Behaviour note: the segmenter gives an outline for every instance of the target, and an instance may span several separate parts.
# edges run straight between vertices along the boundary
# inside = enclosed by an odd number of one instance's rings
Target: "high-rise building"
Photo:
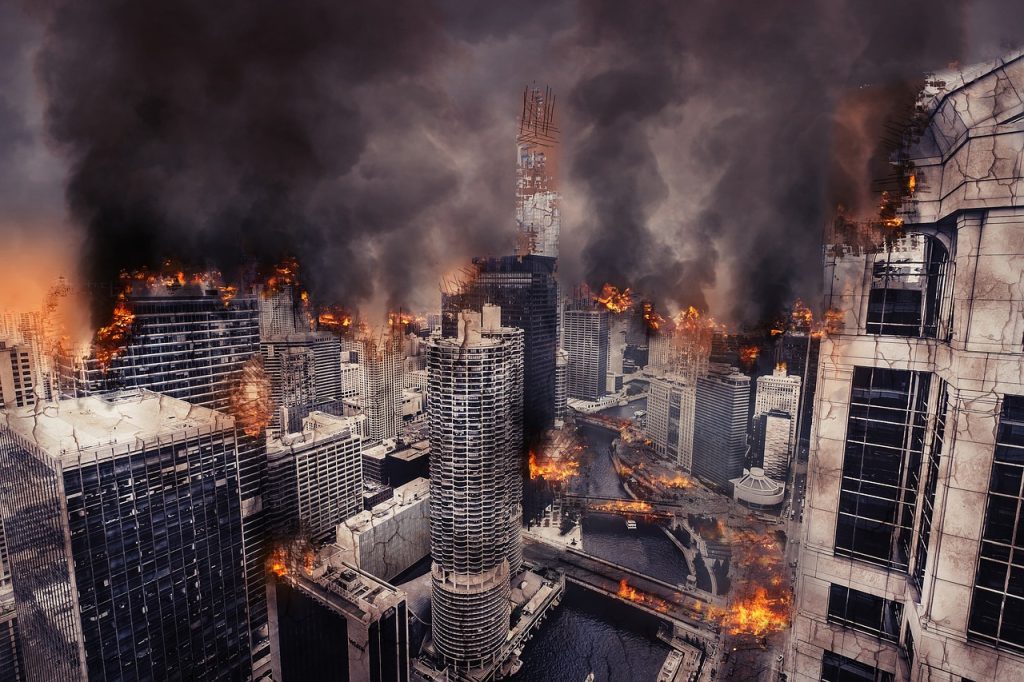
[[[362,371],[358,362],[342,362],[340,366],[340,372],[339,376],[340,382],[340,399],[346,399],[357,398],[361,396],[362,390]]]
[[[651,378],[647,408],[647,432],[654,444],[656,452],[670,459],[687,472],[692,471],[697,388],[678,375],[667,375]]]
[[[299,428],[304,417],[312,411],[342,398],[340,350],[338,337],[328,332],[297,332],[293,333],[261,337],[260,348],[264,361],[264,367],[271,381],[271,395],[276,409],[272,417],[271,427],[274,432]],[[283,425],[280,421],[282,408],[288,408],[288,415],[292,423]]]
[[[760,466],[767,477],[783,484],[787,481],[792,450],[793,420],[789,413],[778,409],[772,409],[753,417],[754,433],[754,466]]]
[[[269,637],[265,624],[265,593],[248,594],[245,526],[250,510],[243,495],[240,441],[232,417],[149,391],[130,391],[62,401],[38,414],[31,408],[10,411],[0,431],[0,494],[4,500],[4,521],[27,679],[57,680],[104,679],[247,679],[270,661],[254,661],[254,636]],[[264,601],[263,628],[258,634],[251,627],[252,599]]]
[[[806,448],[809,443],[817,384],[818,366],[821,343],[820,336],[810,332],[788,331],[780,338],[776,354],[776,363],[786,363],[788,374],[801,378],[801,386],[799,404],[799,415],[793,415],[797,420],[797,438],[796,445]]]
[[[1023,142],[1018,121],[1024,104],[1024,58],[1019,51],[995,63],[931,75],[918,107],[923,124],[900,167],[912,169],[915,190],[900,213],[901,229],[883,234],[868,248],[836,234],[827,250],[826,281],[831,282],[825,308],[843,312],[841,321],[822,342],[815,422],[812,430],[806,507],[790,680],[1024,680],[1024,580],[1020,579],[1019,557],[1024,548],[1021,481],[1024,458],[1024,381],[1021,374],[1024,294],[1024,197],[1009,189],[1020,184],[1022,175],[1017,158]]]
[[[465,310],[479,311],[488,303],[500,307],[502,326],[522,329],[524,333],[524,436],[529,442],[538,439],[554,424],[554,382],[558,332],[558,285],[555,278],[556,258],[530,255],[473,259],[474,270],[470,281],[457,293],[443,295],[442,333],[446,337],[454,337],[457,332],[459,315]]]
[[[25,343],[12,344],[0,339],[0,408],[23,407],[35,404],[37,397],[37,391],[41,391],[42,387],[36,384],[37,374],[34,358],[29,345]]]
[[[736,368],[725,365],[711,364],[707,376],[698,379],[696,389],[696,406],[694,412],[694,433],[692,473],[705,481],[728,491],[732,480],[742,475],[746,445],[749,409],[750,377],[740,373]]]
[[[563,321],[563,345],[569,357],[567,372],[567,391],[569,397],[594,401],[605,395],[608,369],[609,343],[609,314],[607,310],[585,309],[569,309],[564,312]]]
[[[516,139],[517,161],[516,221],[518,229],[516,254],[557,257],[560,227],[559,194],[557,190],[558,132],[555,122],[555,98],[549,87],[543,91],[535,87],[528,87],[524,93],[523,107],[519,122],[519,131]]]
[[[456,338],[434,338],[428,343],[427,354],[432,407],[429,415],[430,433],[432,596],[432,628],[435,647],[442,663],[468,669],[492,663],[506,639],[510,623],[510,555],[516,554],[515,544],[520,542],[518,526],[512,535],[511,501],[507,499],[510,443],[521,443],[521,434],[514,432],[515,400],[522,392],[515,379],[522,363],[521,342],[500,335],[482,336],[473,315],[463,314]]]
[[[6,540],[2,520],[0,517],[0,680],[7,682],[19,682],[24,679],[24,666],[21,656],[16,609],[7,553]]]
[[[360,682],[409,682],[409,658],[408,608],[405,593],[365,572],[332,557],[309,573],[290,571],[276,580],[276,606],[282,682],[302,682],[308,680],[320,680]]]
[[[385,440],[398,438],[401,432],[402,393],[404,384],[402,372],[402,337],[396,332],[387,332],[377,335],[370,335],[363,339],[361,356],[363,411],[367,418],[366,431],[368,443],[379,443]]]
[[[143,388],[217,410],[228,409],[234,380],[243,366],[259,349],[259,321],[256,297],[239,296],[225,300],[217,286],[191,283],[180,286],[135,284],[123,304],[123,314],[130,317],[130,332],[127,339],[105,369],[94,353],[87,357],[61,357],[61,389],[64,396],[79,397],[120,388]]]
[[[315,541],[333,537],[337,525],[362,510],[363,501],[361,417],[339,417],[319,412],[313,412],[304,418],[301,432],[284,434],[277,438],[269,439],[267,446],[268,469],[267,498],[271,508],[272,518],[269,525],[279,534],[300,534]]]
[[[309,326],[304,324],[295,299],[296,292],[291,284],[283,284],[271,288],[266,286],[262,287],[258,295],[259,327],[260,338],[292,334],[309,330]]]
[[[787,374],[787,366],[779,362],[771,375],[757,377],[752,417],[756,420],[760,416],[776,410],[789,416],[787,423],[790,429],[787,440],[789,449],[786,455],[786,465],[780,468],[765,461],[764,468],[769,477],[779,477],[780,471],[787,472],[792,453],[796,447],[798,435],[798,421],[800,410],[801,380],[799,376]],[[776,426],[780,423],[777,415],[772,425]],[[786,482],[785,473],[783,473],[779,481]],[[774,437],[775,446],[779,444],[779,439]],[[773,449],[773,457],[777,456]]]
[[[555,373],[555,426],[560,427],[565,421],[567,409],[568,387],[568,369],[569,357],[566,351],[559,349],[556,356]]]

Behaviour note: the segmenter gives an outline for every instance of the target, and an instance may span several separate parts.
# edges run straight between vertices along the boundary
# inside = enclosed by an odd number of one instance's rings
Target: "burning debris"
[[[748,345],[740,348],[739,351],[739,359],[744,368],[750,369],[755,365],[760,355],[760,348],[755,345]]]
[[[658,332],[666,321],[655,311],[653,304],[649,302],[644,302],[642,305],[642,318],[649,331],[654,332]]]
[[[254,356],[243,365],[240,376],[230,398],[230,412],[236,419],[243,432],[250,437],[259,437],[270,423],[273,410],[273,403],[270,387],[270,380],[265,370],[260,356]]]
[[[651,504],[642,500],[614,500],[593,505],[591,509],[596,512],[619,513],[627,513],[648,514],[654,511]]]
[[[628,288],[621,290],[611,284],[605,283],[602,288],[601,293],[594,295],[594,301],[605,308],[612,313],[619,314],[629,311],[633,306],[631,290]]]
[[[768,533],[745,528],[743,529],[726,529],[739,582],[736,586],[728,609],[719,615],[722,624],[731,635],[751,635],[758,637],[783,630],[789,626],[793,597],[782,576],[785,570],[783,548],[779,539]]]
[[[347,310],[338,306],[325,306],[321,308],[317,318],[317,322],[320,329],[346,334],[352,331],[353,317]]]
[[[271,268],[271,272],[264,281],[263,294],[264,297],[270,297],[283,291],[285,287],[297,285],[299,282],[298,276],[299,268],[298,260],[293,257],[287,257],[279,263]]]
[[[660,612],[664,613],[668,611],[669,607],[668,603],[661,599],[638,590],[628,584],[627,579],[624,578],[620,580],[617,596],[632,602],[649,606]]]

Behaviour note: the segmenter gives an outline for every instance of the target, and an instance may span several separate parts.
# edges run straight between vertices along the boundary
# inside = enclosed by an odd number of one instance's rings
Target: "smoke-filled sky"
[[[467,0],[338,1],[49,0],[0,6],[0,306],[21,305],[61,272],[85,282],[109,282],[120,271],[171,259],[229,272],[240,263],[297,255],[307,282],[320,301],[369,306],[437,307],[439,279],[476,255],[508,252],[513,242],[514,134],[524,85],[534,82],[555,88],[562,141],[563,226],[560,271],[567,287],[583,281],[633,287],[663,304],[708,306],[721,318],[747,323],[771,316],[796,296],[815,301],[821,286],[821,231],[834,206],[865,204],[870,162],[899,84],[917,82],[923,72],[994,57],[1024,41],[1024,4],[1012,1],[858,0],[769,2],[566,0],[484,4]]]

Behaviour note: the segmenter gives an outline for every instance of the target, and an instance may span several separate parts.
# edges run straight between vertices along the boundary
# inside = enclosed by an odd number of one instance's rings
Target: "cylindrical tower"
[[[521,432],[515,430],[515,421],[521,422],[521,334],[481,336],[478,319],[467,315],[460,324],[459,338],[432,338],[427,349],[429,391],[432,401],[429,419],[430,428],[432,591],[433,639],[438,653],[445,663],[466,668],[488,663],[498,654],[508,632],[510,612],[510,588],[511,512],[508,456],[512,448],[511,439],[521,440]]]

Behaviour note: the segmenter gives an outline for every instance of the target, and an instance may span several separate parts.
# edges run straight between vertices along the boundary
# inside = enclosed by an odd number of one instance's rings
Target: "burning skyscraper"
[[[516,254],[557,258],[560,227],[559,196],[557,189],[558,130],[555,124],[555,97],[550,88],[527,87],[524,93],[522,110],[516,144],[517,156],[516,179],[516,223],[518,228]]]

